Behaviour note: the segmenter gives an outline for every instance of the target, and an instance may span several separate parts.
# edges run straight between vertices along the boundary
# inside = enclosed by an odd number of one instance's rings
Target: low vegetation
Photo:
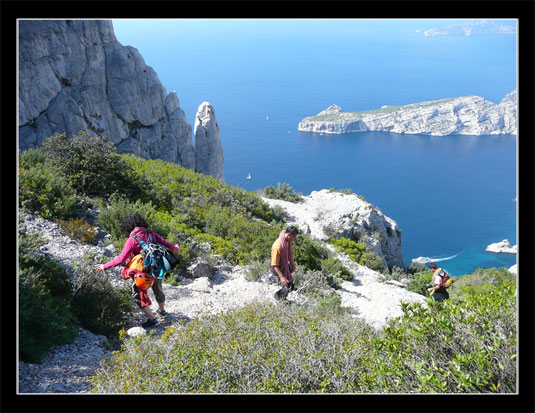
[[[343,280],[351,280],[352,274],[320,243],[302,234],[295,243],[294,256],[299,268],[294,275],[295,286],[304,298],[301,303],[288,306],[256,303],[218,315],[208,315],[168,328],[161,339],[151,336],[132,338],[120,332],[121,346],[93,378],[94,393],[322,393],[483,393],[516,392],[516,280],[504,269],[479,270],[457,279],[449,301],[441,303],[403,304],[403,316],[391,321],[382,331],[374,330],[342,306],[337,291]],[[162,160],[146,160],[130,154],[118,154],[114,146],[103,139],[82,135],[69,141],[60,135],[51,137],[42,148],[27,150],[20,155],[19,184],[19,208],[57,222],[75,239],[92,244],[95,229],[80,217],[88,207],[99,208],[98,226],[111,234],[111,242],[122,247],[127,235],[120,232],[121,219],[135,211],[143,214],[152,229],[180,246],[178,273],[194,256],[217,255],[229,263],[247,265],[247,279],[257,281],[268,271],[271,246],[285,225],[284,213],[265,204],[257,193],[249,192]],[[95,263],[104,257],[87,256],[70,270],[37,252],[43,241],[38,235],[19,233],[19,353],[22,361],[39,362],[53,346],[72,342],[81,328],[116,338],[132,309],[128,287],[114,289],[95,273]],[[360,264],[383,271],[381,260],[357,239],[331,239],[331,244]],[[390,269],[388,277],[408,279],[407,289],[425,295],[432,274],[423,266],[414,266],[407,270]],[[299,195],[288,184],[279,184],[263,194],[299,203]],[[97,162],[98,156],[121,167],[115,169]],[[176,283],[173,273],[167,282]]]
[[[161,340],[148,336],[125,340],[121,351],[112,359],[108,359],[93,380],[95,393],[436,393],[487,393],[516,392],[516,311],[514,289],[502,286],[492,291],[468,297],[464,305],[447,302],[441,304],[430,300],[427,309],[420,305],[403,305],[403,316],[393,321],[381,331],[373,330],[360,320],[345,312],[334,312],[331,308],[297,305],[286,307],[257,303],[221,314],[197,318],[187,324],[169,328]]]

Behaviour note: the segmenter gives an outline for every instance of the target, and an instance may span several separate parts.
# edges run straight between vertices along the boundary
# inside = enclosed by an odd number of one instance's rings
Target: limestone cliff
[[[432,135],[436,136],[455,135],[474,135],[517,134],[517,108],[518,102],[516,89],[510,93],[498,104],[490,102],[481,97],[475,96],[442,99],[401,106],[384,106],[380,109],[360,112],[342,112],[340,106],[332,105],[316,115],[303,119],[298,126],[298,131],[338,134],[357,132],[382,131],[398,133]]]
[[[177,163],[189,169],[195,169],[195,156],[192,140],[192,127],[187,121],[175,92],[167,93],[154,70],[146,65],[138,50],[133,47],[121,45],[115,37],[111,20],[20,20],[19,25],[19,150],[40,146],[46,138],[56,133],[64,133],[70,137],[82,130],[90,134],[104,136],[116,144],[120,152],[130,152],[145,158],[157,158]]]
[[[195,138],[195,170],[204,174],[214,176],[224,183],[224,174],[223,170],[224,156],[221,144],[220,131],[218,123],[215,116],[215,112],[212,106],[209,102],[203,102],[199,107],[196,115],[194,128]]]
[[[325,242],[333,235],[356,239],[367,245],[370,250],[380,257],[385,268],[396,266],[403,268],[407,266],[402,256],[401,239],[401,231],[395,221],[385,215],[379,210],[355,194],[345,194],[324,189],[319,191],[314,191],[309,195],[304,197],[304,203],[294,203],[275,199],[263,198],[266,203],[273,207],[278,205],[288,213],[287,223],[296,224],[300,229],[312,237]]]

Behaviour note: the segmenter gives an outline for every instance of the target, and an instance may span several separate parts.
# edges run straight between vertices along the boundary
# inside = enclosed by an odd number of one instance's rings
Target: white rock
[[[511,273],[516,275],[518,273],[517,270],[517,264],[516,264],[512,266],[507,270]]]
[[[443,99],[418,103],[402,106],[391,106],[385,105],[381,109],[357,112],[342,112],[339,106],[333,105],[314,116],[304,118],[298,125],[298,131],[337,134],[357,132],[382,131],[397,133],[435,135],[433,136],[458,135],[474,135],[517,134],[517,108],[518,104],[517,91],[513,90],[498,104],[492,103],[479,96],[469,96]]]
[[[141,327],[137,326],[138,327],[133,327],[127,330],[127,334],[132,337],[134,337],[146,335],[146,330]]]
[[[516,254],[517,252],[517,246],[512,246],[508,240],[504,239],[503,241],[496,243],[490,244],[490,245],[486,247],[485,251],[489,252],[500,253],[509,253]]]
[[[329,239],[332,234],[326,234],[324,229],[329,228],[334,234],[350,238],[358,231],[361,237],[359,241],[367,244],[371,250],[381,258],[384,266],[397,266],[401,268],[407,268],[402,256],[401,245],[401,235],[397,223],[367,202],[361,199],[355,194],[345,194],[324,189],[319,191],[314,191],[309,195],[304,197],[304,203],[294,203],[275,199],[261,198],[272,207],[278,205],[288,213],[288,223],[296,225],[314,238],[325,241]]]
[[[194,128],[195,140],[195,170],[204,174],[213,176],[223,182],[225,182],[223,170],[224,156],[221,143],[220,130],[215,116],[215,112],[212,106],[209,102],[203,102],[199,107],[196,115]]]

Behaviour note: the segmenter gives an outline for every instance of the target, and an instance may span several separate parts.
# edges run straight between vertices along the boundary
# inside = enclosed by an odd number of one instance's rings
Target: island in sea
[[[491,135],[506,134],[517,135],[517,116],[518,99],[516,89],[506,95],[498,105],[478,96],[470,96],[433,100],[401,106],[384,106],[379,109],[373,110],[353,112],[342,112],[342,108],[334,104],[316,115],[304,118],[298,125],[298,130],[304,132],[312,132],[330,134],[339,134],[359,132],[380,131],[404,134],[417,134],[438,136],[455,135]]]

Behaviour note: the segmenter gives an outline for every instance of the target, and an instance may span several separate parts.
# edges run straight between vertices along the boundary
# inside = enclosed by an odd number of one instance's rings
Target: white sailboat
[[[250,172],[246,178],[247,179],[251,179],[251,175]]]

